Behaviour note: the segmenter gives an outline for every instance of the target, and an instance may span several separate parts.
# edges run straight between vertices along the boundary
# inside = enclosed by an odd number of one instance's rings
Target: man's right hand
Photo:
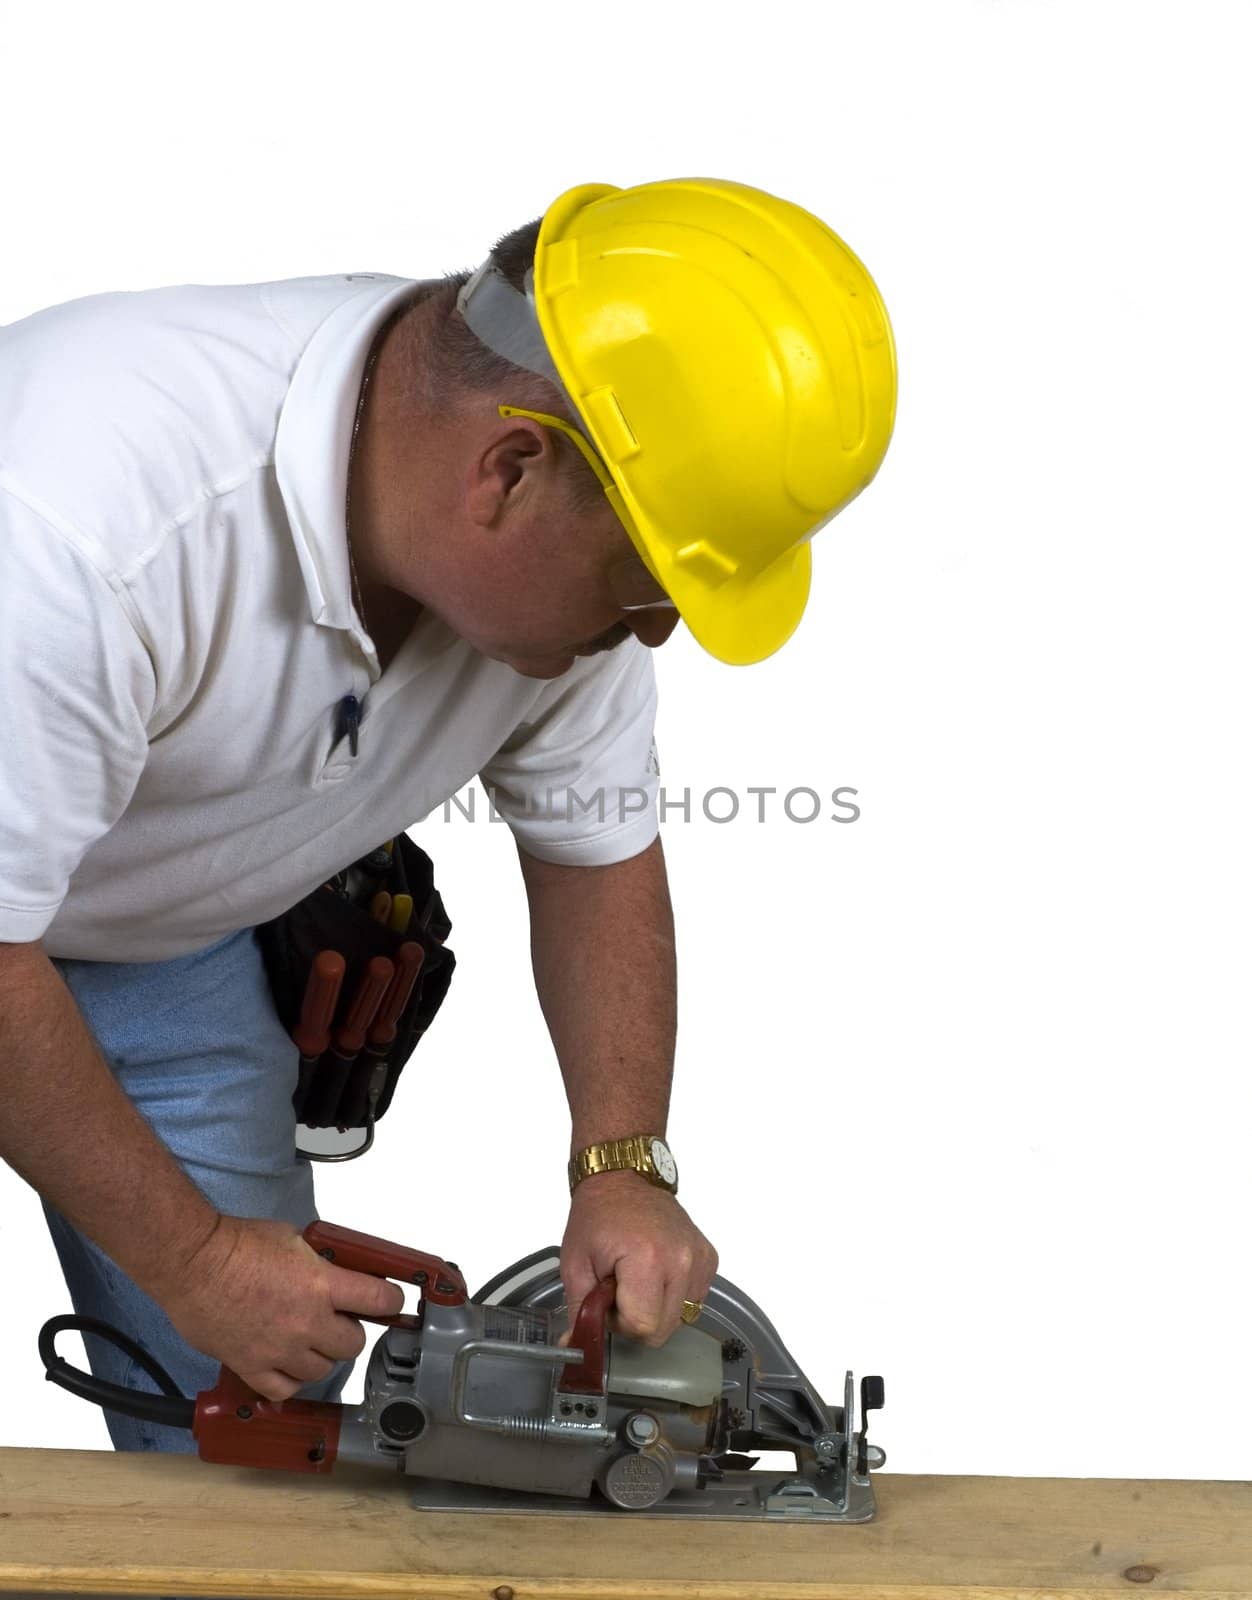
[[[357,1357],[365,1345],[365,1331],[353,1314],[391,1315],[404,1307],[400,1285],[339,1267],[318,1256],[292,1224],[219,1215],[122,1091],[62,978],[38,941],[0,944],[0,1156],[75,1227],[95,1242],[137,1286],[164,1308],[181,1335],[271,1400],[288,1399],[304,1384],[327,1377],[338,1361]]]
[[[388,1316],[403,1311],[403,1290],[393,1282],[336,1266],[315,1253],[292,1224],[224,1215],[190,1260],[175,1286],[160,1298],[178,1333],[194,1347],[222,1362],[261,1395],[274,1401],[289,1399],[302,1385],[328,1377],[338,1361],[358,1357],[366,1342],[365,1330],[354,1315]]]

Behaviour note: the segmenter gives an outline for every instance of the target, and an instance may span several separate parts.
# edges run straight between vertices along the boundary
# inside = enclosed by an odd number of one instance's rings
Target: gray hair
[[[426,406],[437,414],[462,409],[468,399],[489,395],[500,403],[513,404],[557,416],[584,430],[584,425],[551,381],[500,356],[476,337],[456,308],[457,294],[473,274],[467,270],[446,274],[434,296],[440,301],[423,342],[417,377]],[[574,512],[584,512],[605,504],[603,489],[576,446],[558,430],[549,430],[549,437],[554,441],[559,477]],[[537,218],[502,236],[492,248],[491,260],[515,289],[523,290],[526,273],[532,268],[541,219]]]

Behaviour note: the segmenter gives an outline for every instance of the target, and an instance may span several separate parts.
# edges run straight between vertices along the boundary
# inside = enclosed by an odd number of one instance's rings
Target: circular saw
[[[881,1377],[860,1379],[861,1426],[856,1429],[853,1373],[846,1372],[842,1405],[828,1405],[791,1357],[769,1319],[740,1288],[716,1275],[696,1323],[679,1325],[661,1347],[649,1347],[608,1327],[617,1283],[608,1275],[585,1297],[570,1330],[557,1246],[544,1247],[503,1270],[471,1296],[456,1263],[319,1220],[303,1230],[306,1243],[337,1265],[418,1287],[418,1310],[373,1320],[386,1326],[369,1356],[360,1403],[266,1399],[223,1366],[216,1387],[186,1398],[144,1348],[106,1324],[85,1317],[56,1316],[40,1330],[40,1351],[49,1379],[94,1403],[192,1431],[202,1460],[324,1474],[345,1460],[412,1476],[411,1502],[419,1509],[649,1515],[727,1519],[869,1521],[876,1512],[870,1473],[885,1464],[885,1453],[867,1440],[868,1415],[885,1401]],[[161,1393],[116,1386],[72,1367],[54,1351],[58,1332],[90,1331],[128,1351]],[[791,1467],[761,1464],[779,1452],[793,1456]]]

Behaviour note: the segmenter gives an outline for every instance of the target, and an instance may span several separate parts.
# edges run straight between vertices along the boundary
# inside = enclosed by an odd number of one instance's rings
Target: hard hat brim
[[[671,556],[672,544],[655,533],[637,505],[626,511],[625,495],[610,495],[629,535],[698,643],[718,660],[731,665],[752,665],[777,651],[794,633],[806,606],[811,584],[811,549],[807,540],[798,544],[766,568],[750,576],[735,575],[712,587],[705,578],[688,572]]]
[[[811,550],[807,542],[793,548],[761,572],[747,579],[730,578],[715,590],[692,584],[685,585],[672,567],[667,577],[668,589],[678,611],[699,644],[719,661],[734,665],[749,665],[763,660],[781,648],[796,629],[807,603],[811,578]]]

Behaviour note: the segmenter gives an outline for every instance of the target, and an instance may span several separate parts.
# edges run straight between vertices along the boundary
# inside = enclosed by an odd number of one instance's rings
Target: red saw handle
[[[226,1366],[221,1367],[217,1387],[197,1394],[192,1431],[201,1459],[220,1464],[255,1466],[322,1474],[331,1471],[337,1455],[343,1407],[340,1403],[300,1400],[273,1401],[261,1396]],[[458,1267],[436,1256],[319,1220],[305,1228],[302,1238],[323,1257],[345,1268],[418,1285],[422,1296],[443,1305],[462,1305],[469,1295]],[[412,1315],[402,1313],[387,1317],[359,1317],[388,1326],[421,1327],[422,1313]]]
[[[606,1363],[607,1349],[606,1318],[615,1301],[616,1277],[610,1275],[599,1280],[596,1286],[582,1301],[571,1336],[569,1348],[583,1350],[583,1362],[566,1364],[558,1388],[561,1393],[604,1394],[606,1387]]]
[[[431,1254],[319,1220],[308,1225],[302,1234],[305,1242],[327,1260],[344,1268],[417,1285],[423,1298],[442,1305],[461,1305],[469,1297],[465,1281],[457,1266]],[[415,1316],[404,1313],[381,1317],[353,1314],[384,1326],[421,1327],[421,1311]]]

